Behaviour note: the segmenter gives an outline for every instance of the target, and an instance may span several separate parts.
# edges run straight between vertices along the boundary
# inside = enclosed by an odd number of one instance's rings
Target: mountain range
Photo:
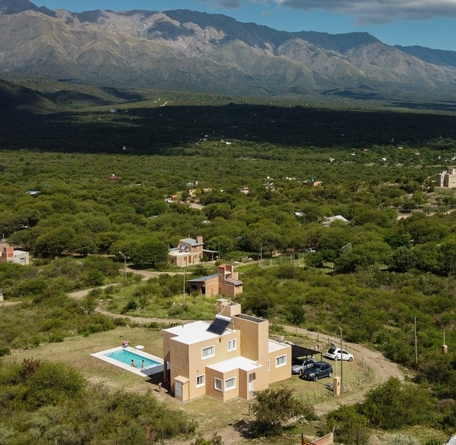
[[[252,23],[242,23],[226,16],[183,10],[173,10],[162,12],[136,10],[125,12],[100,10],[77,13],[59,9],[53,10],[35,5],[27,0],[0,0],[0,27],[1,31],[0,68],[2,78],[22,76],[98,85],[130,86],[236,95],[283,96],[300,96],[331,95],[366,99],[411,98],[425,97],[441,100],[452,100],[456,98],[456,52],[417,47],[388,46],[367,33],[331,34],[307,31],[297,32],[280,31]]]

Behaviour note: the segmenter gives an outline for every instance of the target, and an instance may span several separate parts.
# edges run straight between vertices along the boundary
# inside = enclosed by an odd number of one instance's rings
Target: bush
[[[0,347],[0,357],[8,355],[10,355],[10,351],[11,352],[9,347]]]
[[[313,406],[305,406],[300,399],[294,397],[293,390],[286,388],[282,388],[274,389],[270,388],[266,390],[256,393],[256,400],[253,409],[256,418],[254,428],[255,435],[259,436],[278,435],[283,431],[285,423],[294,417],[299,416],[304,416],[308,420],[315,420],[316,416]]]

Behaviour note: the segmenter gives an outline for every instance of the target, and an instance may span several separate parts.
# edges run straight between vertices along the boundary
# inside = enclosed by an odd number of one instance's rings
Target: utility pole
[[[124,260],[124,277],[126,281],[127,278],[127,270],[126,261],[126,257],[120,250],[119,253],[123,258]]]
[[[186,288],[185,290],[186,282],[186,275],[187,261],[187,257],[185,257],[185,265],[183,277],[183,305],[185,305],[186,293]]]
[[[341,327],[339,327],[340,335],[340,342],[341,358],[340,362],[341,376],[341,394],[343,394],[343,356],[342,351],[343,347],[342,336],[343,331]]]

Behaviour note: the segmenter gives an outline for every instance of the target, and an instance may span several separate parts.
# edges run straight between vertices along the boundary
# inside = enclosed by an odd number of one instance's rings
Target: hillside
[[[100,85],[132,85],[163,89],[236,95],[316,97],[322,95],[335,95],[368,99],[408,98],[412,97],[431,98],[456,97],[456,70],[450,62],[455,55],[445,54],[447,62],[443,61],[442,53],[434,50],[413,51],[386,45],[367,33],[354,33],[334,35],[307,31],[293,33],[280,31],[251,23],[241,23],[226,16],[183,10],[161,12],[145,11],[116,12],[99,10],[79,13],[37,7],[28,1],[0,0],[0,25],[2,29],[2,51],[0,55],[0,69],[8,76],[22,75]]]

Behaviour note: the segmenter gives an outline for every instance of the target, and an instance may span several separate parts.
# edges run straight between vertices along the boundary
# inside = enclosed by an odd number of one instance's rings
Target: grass
[[[249,415],[249,405],[255,402],[242,399],[236,399],[223,404],[207,396],[182,404],[172,397],[168,395],[166,391],[159,393],[157,384],[162,380],[162,375],[158,374],[151,379],[143,378],[122,369],[90,356],[91,353],[97,352],[120,345],[124,340],[128,339],[131,345],[141,344],[145,346],[145,352],[163,357],[162,331],[139,327],[119,327],[112,331],[97,333],[87,337],[78,336],[67,338],[62,342],[43,344],[34,349],[28,350],[14,350],[11,355],[3,360],[19,362],[26,358],[63,362],[72,366],[80,371],[90,382],[103,385],[114,390],[120,389],[140,394],[144,394],[152,388],[155,395],[163,402],[169,406],[178,407],[186,412],[199,424],[199,430],[203,432],[218,431],[236,424],[253,420],[253,415]],[[327,389],[326,384],[331,383],[332,379],[323,379],[317,382],[304,381],[295,375],[288,380],[272,385],[273,387],[284,386],[292,389],[295,394],[307,403],[312,404],[333,398],[331,391]],[[358,383],[363,376],[363,369],[362,362],[354,362],[350,363],[344,362],[344,386],[348,389],[355,388],[359,390]],[[306,346],[306,339],[301,337],[288,339]],[[334,368],[336,373],[335,362],[331,362]],[[308,340],[307,346],[311,345]]]

